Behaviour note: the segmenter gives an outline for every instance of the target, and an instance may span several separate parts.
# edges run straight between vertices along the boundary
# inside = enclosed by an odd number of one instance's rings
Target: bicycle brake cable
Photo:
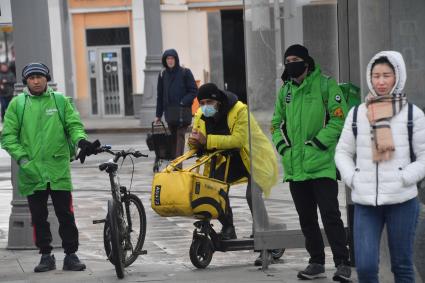
[[[122,158],[122,162],[121,162],[119,170],[121,170],[122,167],[124,162],[125,158]],[[120,178],[120,174],[117,174],[118,181],[121,185]]]
[[[133,179],[135,168],[134,161],[131,155],[129,155],[130,159],[132,163],[132,172],[131,176],[130,185],[128,191],[130,192],[131,190]]]

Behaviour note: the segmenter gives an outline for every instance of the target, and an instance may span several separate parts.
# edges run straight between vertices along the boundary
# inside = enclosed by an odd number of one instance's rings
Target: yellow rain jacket
[[[230,135],[221,135],[207,134],[205,122],[201,119],[203,110],[199,109],[195,115],[193,128],[207,137],[206,150],[223,149],[233,149],[240,148],[239,152],[244,165],[255,181],[260,187],[267,198],[272,188],[276,183],[278,179],[278,165],[276,156],[272,145],[259,126],[253,115],[250,113],[250,129],[252,148],[252,161],[253,171],[250,167],[249,135],[248,124],[248,107],[243,102],[238,101],[230,110],[227,116],[227,123],[230,131]]]

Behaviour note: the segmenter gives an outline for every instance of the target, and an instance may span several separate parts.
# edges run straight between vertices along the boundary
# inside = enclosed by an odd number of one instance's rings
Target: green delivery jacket
[[[2,146],[11,156],[14,160],[19,161],[24,158],[29,161],[23,164],[19,167],[18,178],[18,187],[21,195],[26,196],[33,194],[37,190],[45,190],[49,182],[51,190],[57,190],[72,191],[72,186],[70,168],[70,151],[64,128],[59,116],[58,111],[53,95],[53,91],[49,86],[46,91],[39,96],[31,96],[26,88],[22,94],[26,96],[24,111],[18,111],[18,98],[16,97],[11,101],[5,114],[4,125],[2,135]],[[64,123],[73,145],[78,143],[79,140],[88,138],[80,119],[79,114],[68,99],[65,99],[64,108]],[[18,112],[24,115],[18,119]],[[22,125],[20,128],[20,121],[22,121]]]
[[[336,179],[336,168],[334,160],[335,148],[341,132],[347,112],[347,106],[340,89],[335,80],[321,75],[320,67],[316,65],[314,71],[309,74],[299,86],[291,81],[282,86],[277,96],[272,122],[272,138],[277,150],[282,157],[285,181],[301,181],[325,177]],[[325,85],[322,80],[327,80]]]

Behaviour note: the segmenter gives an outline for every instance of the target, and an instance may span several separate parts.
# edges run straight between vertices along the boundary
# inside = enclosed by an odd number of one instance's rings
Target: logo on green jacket
[[[291,99],[291,94],[292,93],[288,92],[285,98],[286,103],[290,103]]]
[[[55,114],[58,110],[55,108],[49,108],[51,109],[46,109],[46,115],[50,116]]]

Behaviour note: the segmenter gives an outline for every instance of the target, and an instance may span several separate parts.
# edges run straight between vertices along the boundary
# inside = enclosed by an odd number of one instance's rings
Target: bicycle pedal
[[[147,250],[140,250],[142,251],[138,251],[137,254],[138,255],[143,255],[147,254]]]
[[[95,224],[99,224],[107,222],[106,221],[106,219],[102,219],[98,220],[93,220],[92,223]]]

